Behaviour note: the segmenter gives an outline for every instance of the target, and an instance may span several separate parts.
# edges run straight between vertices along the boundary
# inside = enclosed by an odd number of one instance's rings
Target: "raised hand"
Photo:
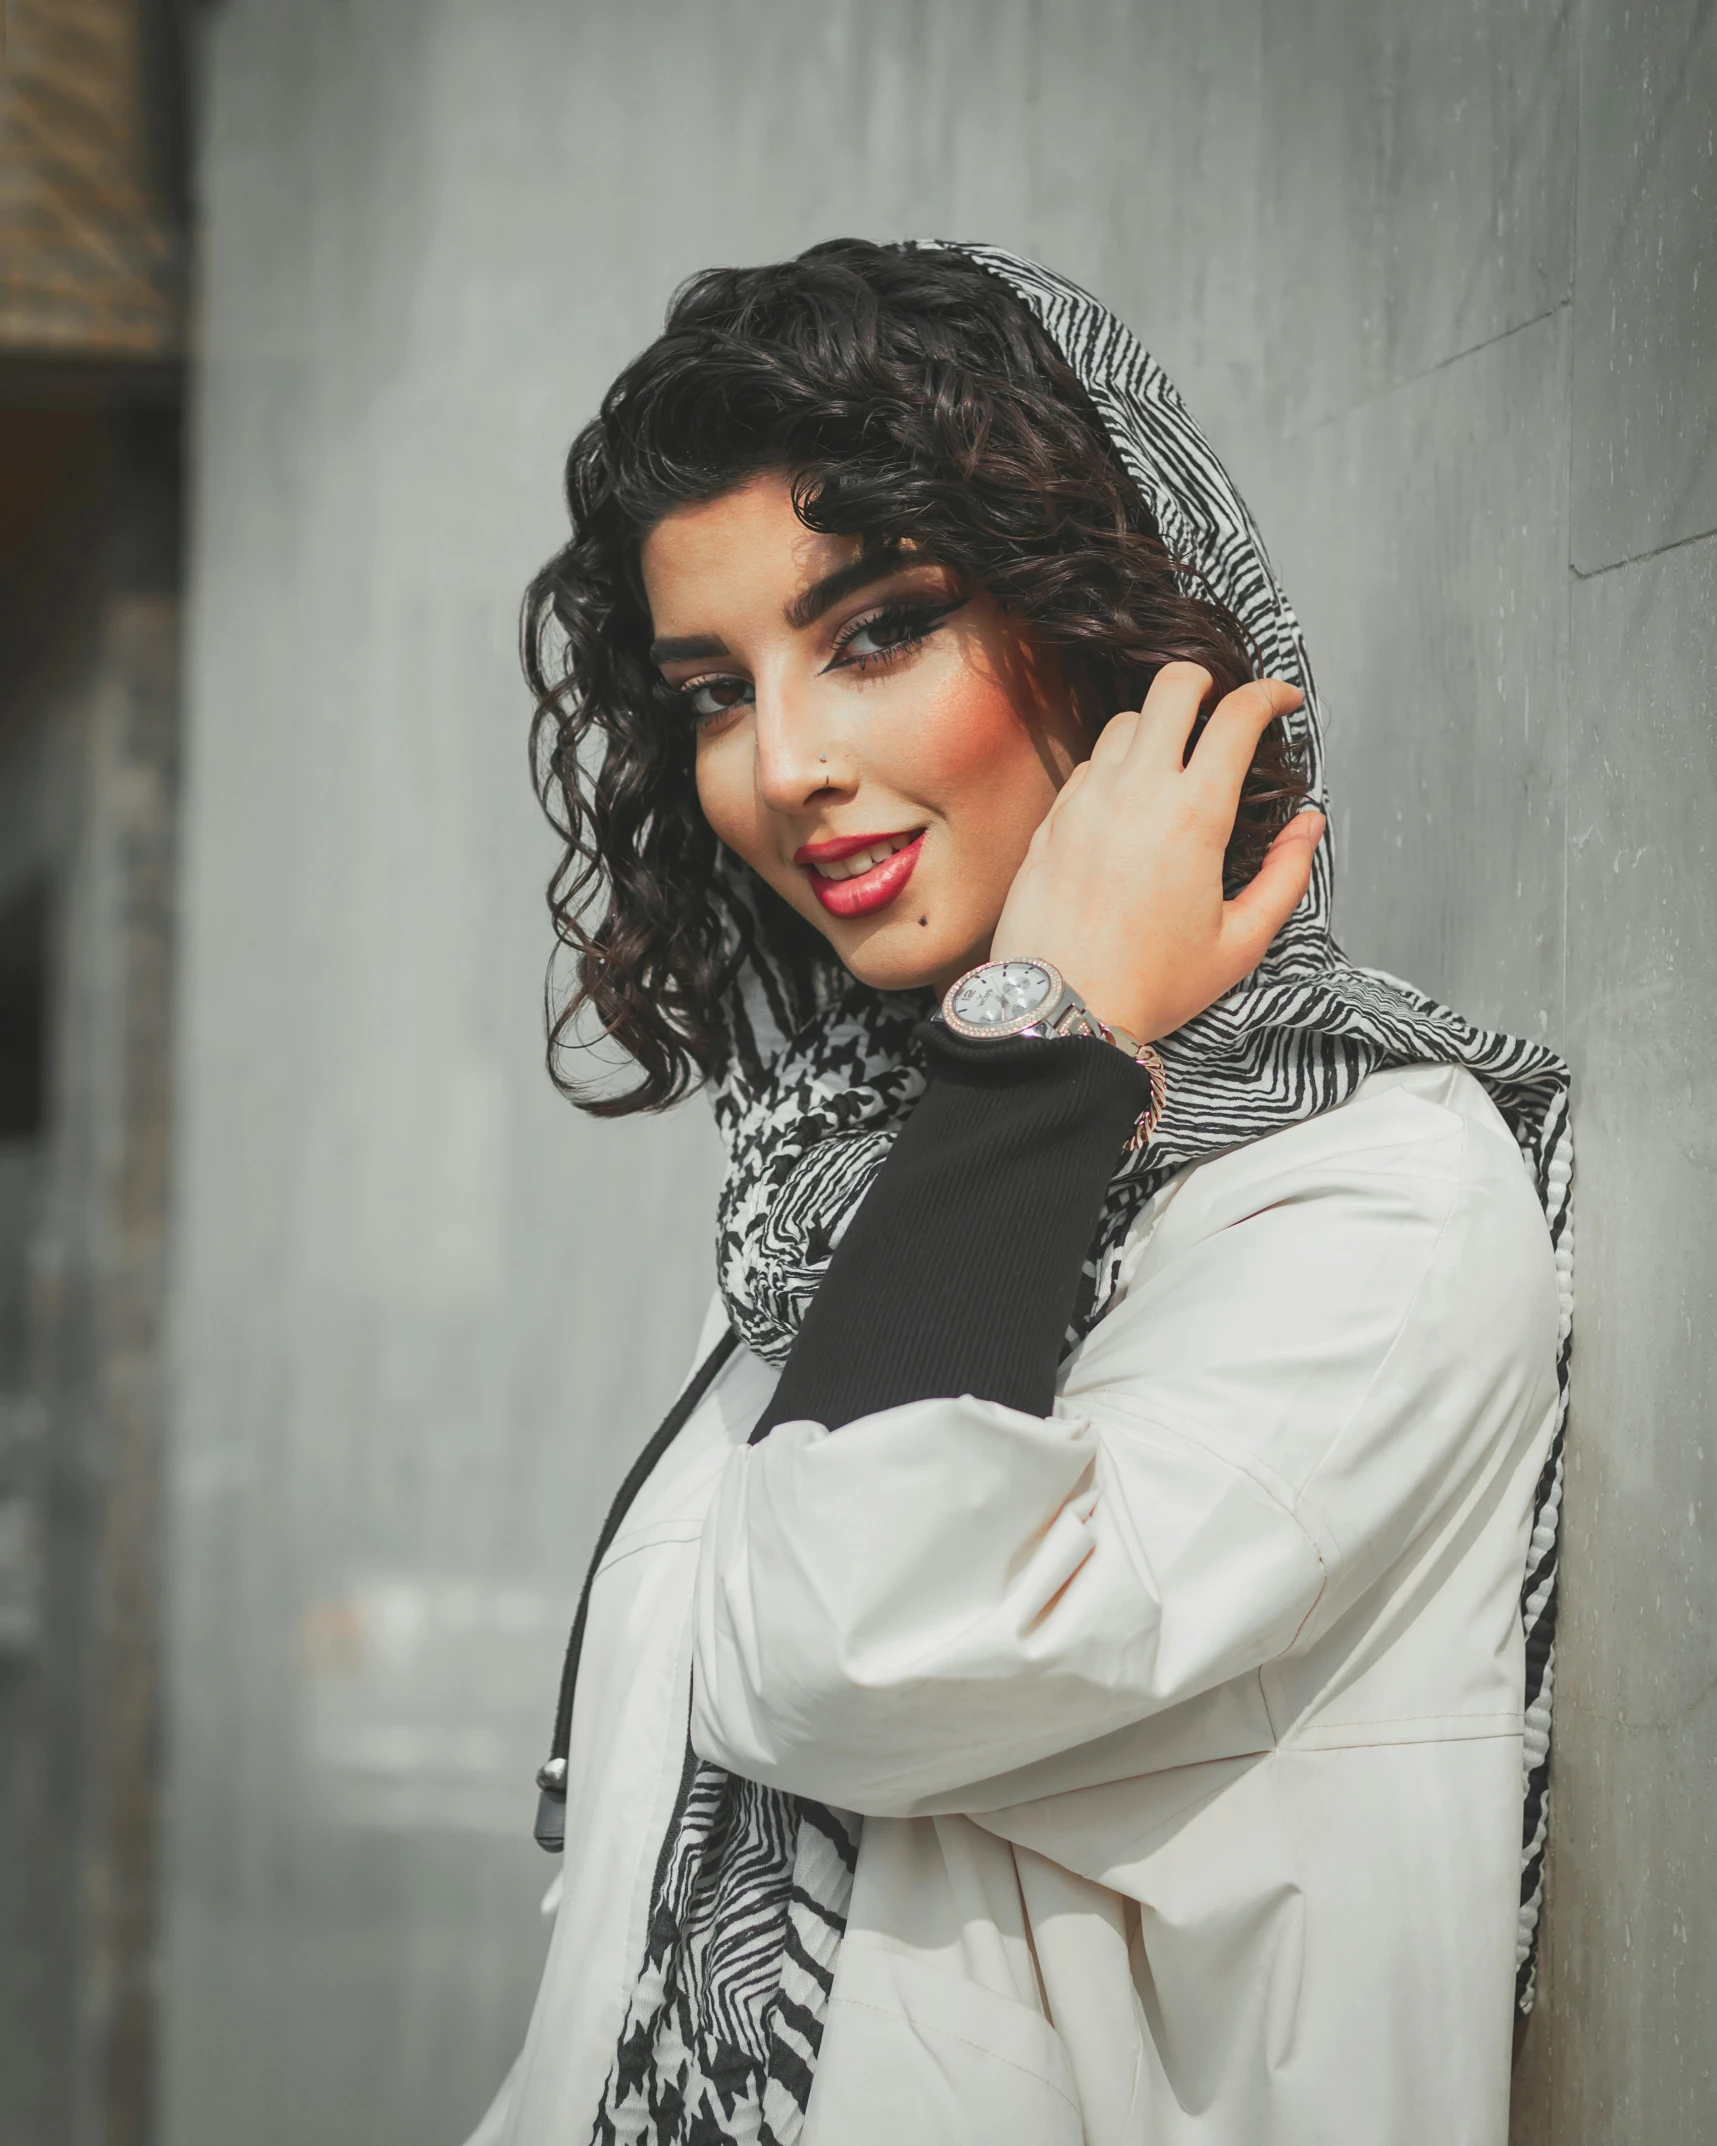
[[[1303,809],[1277,836],[1254,879],[1231,900],[1223,896],[1223,862],[1247,769],[1267,723],[1301,704],[1299,689],[1275,680],[1252,681],[1222,698],[1189,759],[1187,742],[1213,681],[1201,666],[1177,661],[1159,671],[1140,711],[1117,715],[1103,730],[1089,759],[1074,771],[1036,833],[1009,892],[992,941],[992,958],[1034,957],[1052,962],[1100,1017],[1150,1041],[1178,1028],[1253,970],[1306,891],[1325,816]]]

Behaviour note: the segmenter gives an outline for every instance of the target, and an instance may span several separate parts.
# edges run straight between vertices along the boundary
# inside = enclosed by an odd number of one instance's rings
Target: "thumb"
[[[1231,952],[1236,976],[1245,975],[1258,965],[1278,931],[1298,906],[1309,886],[1314,854],[1326,826],[1325,815],[1314,809],[1297,813],[1274,839],[1256,876],[1225,906],[1223,932],[1225,945]]]

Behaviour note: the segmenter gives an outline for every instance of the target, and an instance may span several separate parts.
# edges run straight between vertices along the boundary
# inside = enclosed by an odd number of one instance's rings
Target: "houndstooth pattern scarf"
[[[1182,1166],[1339,1106],[1373,1069],[1423,1062],[1463,1065],[1483,1083],[1519,1143],[1545,1206],[1560,1281],[1559,1409],[1539,1486],[1521,1604],[1527,1657],[1523,1849],[1515,1995],[1521,2014],[1532,2007],[1545,1842],[1557,1563],[1572,1305],[1571,1149],[1566,1068],[1544,1045],[1476,1028],[1408,984],[1346,963],[1330,936],[1331,861],[1327,839],[1317,850],[1309,892],[1256,973],[1161,1045],[1170,1103],[1146,1150],[1116,1168],[1085,1265],[1070,1342],[1091,1330],[1112,1296],[1127,1236],[1144,1203]],[[681,1798],[659,1861],[646,1952],[602,2102],[594,2139],[664,2146],[795,2146],[807,2111],[861,1831],[857,1819],[728,1775],[688,1751]],[[876,994],[831,965],[808,975],[771,955],[741,867],[731,868],[745,957],[731,1007],[736,1049],[714,1102],[730,1161],[718,1215],[718,1278],[735,1331],[765,1361],[783,1363],[842,1229],[865,1195],[925,1080],[909,1039],[927,998]],[[999,278],[1028,306],[1079,376],[1190,586],[1223,598],[1257,642],[1261,672],[1299,685],[1305,704],[1292,718],[1316,798],[1324,794],[1317,697],[1299,623],[1279,590],[1251,515],[1161,368],[1108,310],[1059,276],[990,247],[957,249]]]

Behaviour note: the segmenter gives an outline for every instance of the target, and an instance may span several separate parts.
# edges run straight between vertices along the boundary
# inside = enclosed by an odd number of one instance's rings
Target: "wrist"
[[[1094,949],[1079,936],[1071,946],[1058,950],[1055,941],[1068,935],[1051,929],[1041,933],[999,928],[992,939],[989,961],[1037,960],[1052,966],[1080,996],[1085,1005],[1109,1027],[1137,1038],[1140,1043],[1153,1042],[1173,1023],[1153,1025],[1157,996],[1134,973],[1140,965],[1136,948],[1128,961],[1116,962],[1093,957]]]
[[[954,981],[943,997],[940,1018],[952,1035],[986,1050],[1018,1040],[1035,1041],[1091,1038],[1115,1049],[1147,1075],[1150,1097],[1126,1144],[1130,1152],[1142,1147],[1154,1129],[1166,1102],[1166,1079],[1160,1057],[1147,1041],[1095,1010],[1051,962],[1033,957],[1013,956],[982,962]]]

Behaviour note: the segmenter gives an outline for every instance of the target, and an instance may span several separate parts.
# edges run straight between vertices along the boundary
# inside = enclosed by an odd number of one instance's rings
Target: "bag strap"
[[[737,1333],[729,1326],[699,1366],[623,1480],[599,1534],[583,1584],[564,1659],[549,1757],[536,1775],[540,1795],[534,1831],[537,1842],[546,1852],[559,1853],[564,1849],[567,1770],[575,1688],[593,1584],[598,1568],[646,1481],[709,1390],[737,1347]]]

